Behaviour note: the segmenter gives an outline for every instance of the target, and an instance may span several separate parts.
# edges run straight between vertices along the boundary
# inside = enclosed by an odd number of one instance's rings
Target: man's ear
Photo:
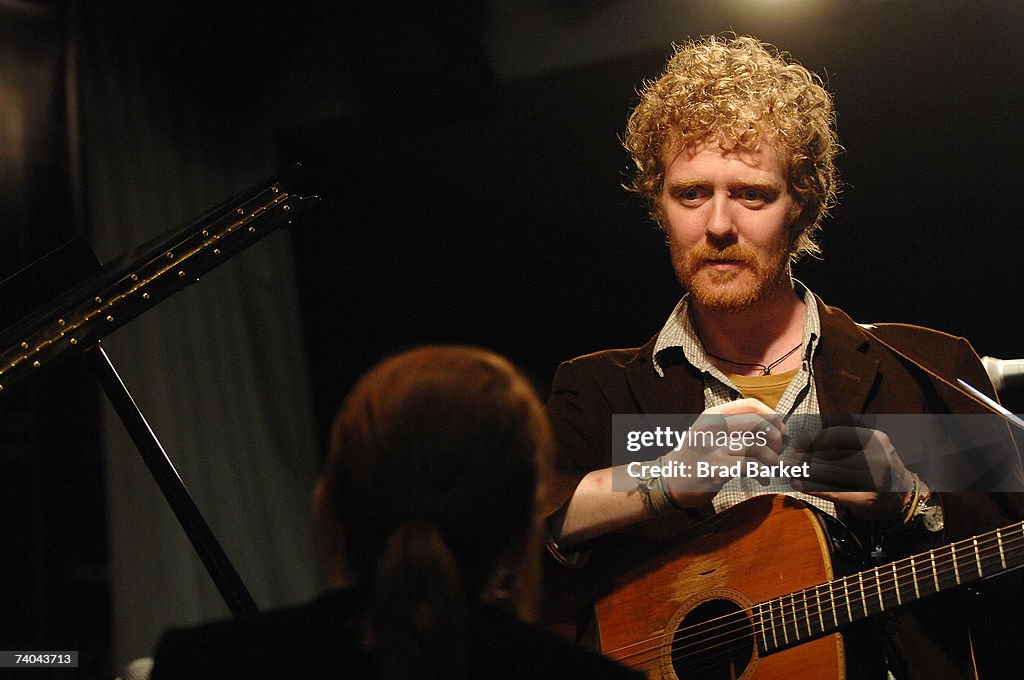
[[[546,534],[542,520],[537,516],[529,528],[511,542],[499,559],[488,583],[481,594],[481,599],[509,607],[521,620],[533,623],[539,619],[542,582],[541,555],[543,541]]]
[[[813,221],[816,211],[809,203],[795,203],[790,216],[789,237],[789,248],[791,253],[794,249],[801,237]]]

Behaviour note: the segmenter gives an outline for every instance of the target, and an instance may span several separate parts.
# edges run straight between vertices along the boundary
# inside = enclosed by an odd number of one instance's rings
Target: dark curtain
[[[261,608],[297,602],[321,588],[308,504],[317,462],[288,236],[282,232],[268,237],[103,341],[104,345],[217,537]],[[199,214],[276,171],[273,132],[262,116],[258,89],[239,93],[231,70],[209,88],[191,86],[217,65],[213,62],[183,61],[195,47],[166,15],[175,4],[124,2],[81,3],[80,30],[80,94],[86,205],[94,246],[103,261]],[[150,654],[159,635],[166,627],[228,616],[228,611],[115,415],[108,408],[102,421],[106,453],[115,664]]]

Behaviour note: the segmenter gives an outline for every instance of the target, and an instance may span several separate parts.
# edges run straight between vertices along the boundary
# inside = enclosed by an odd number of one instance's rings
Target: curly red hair
[[[832,97],[813,73],[770,45],[749,37],[710,36],[674,46],[674,54],[657,80],[646,83],[640,94],[641,100],[629,117],[624,143],[637,168],[629,188],[644,197],[656,222],[661,222],[660,199],[667,160],[687,146],[703,142],[717,142],[725,151],[738,147],[755,152],[763,142],[772,144],[783,160],[789,186],[801,210],[794,220],[791,258],[821,252],[814,236],[827,212],[836,204],[839,182],[834,160],[839,150]]]

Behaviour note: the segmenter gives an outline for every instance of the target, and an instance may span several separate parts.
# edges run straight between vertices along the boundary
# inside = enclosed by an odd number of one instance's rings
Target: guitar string
[[[884,583],[886,588],[883,592],[883,602],[884,600],[884,595],[891,592],[890,583],[895,583],[896,579],[890,580],[889,577],[891,576],[890,569],[885,569],[883,566],[882,570],[886,576],[886,578],[872,577],[870,578],[877,578],[878,582],[869,592],[863,591],[860,598],[855,599],[849,596],[843,599],[849,599],[849,603],[847,606],[851,607],[855,605],[862,605],[857,609],[861,609],[864,601],[874,599],[878,588]],[[741,617],[740,623],[743,629],[743,634],[739,637],[750,637],[752,631],[754,627],[753,624],[748,624],[746,617],[744,612],[749,610],[743,610],[717,619],[709,620],[712,621],[728,618],[737,618],[737,616]],[[781,606],[781,600],[789,596],[794,598],[798,595],[802,595],[805,602],[803,609],[811,610],[806,605],[806,594],[812,590],[819,590],[822,584],[814,587],[786,595],[781,598],[777,598],[762,604],[763,605],[778,600]],[[794,616],[792,626],[795,636],[798,640],[802,633],[799,632],[799,626],[801,622],[807,622],[813,620],[814,616],[815,615],[811,614],[809,616],[799,619]],[[624,659],[644,653],[646,651],[656,651],[660,655],[660,649],[668,645],[663,643],[647,650],[639,650],[629,655],[620,658]],[[1004,555],[1008,548],[1012,551],[1016,550],[1018,546],[1014,546],[1014,543],[1019,543],[1022,539],[1015,538],[1005,542],[1003,547]],[[836,610],[836,608],[829,608],[821,607],[822,601],[821,603],[820,591],[815,595],[821,609],[822,619],[826,613],[833,614]],[[936,570],[937,572],[940,565],[944,570],[948,564],[956,562],[952,558],[952,552],[950,560],[936,560]],[[977,559],[982,559],[981,552],[986,535],[980,535],[976,538],[979,539],[979,551]],[[951,545],[955,546],[961,543],[961,547],[967,544],[973,544],[973,538],[965,541],[958,542]],[[906,558],[897,562],[889,563],[890,568],[894,565],[898,565],[899,562],[905,562],[908,566],[911,558]],[[780,616],[783,626],[791,625],[787,621],[784,612]],[[762,632],[758,634],[763,637],[766,636],[766,631],[768,627],[768,623],[762,626]],[[776,616],[772,615],[770,618],[770,624],[773,628],[776,624]],[[987,546],[985,546],[986,553],[985,558],[989,557],[995,554],[994,552],[989,552]],[[852,578],[852,576],[841,579],[833,582],[843,581],[844,583]],[[699,628],[709,622],[705,622],[705,624],[699,624],[696,626],[692,626],[688,628]],[[621,650],[637,644],[644,644],[642,643],[634,643],[634,645],[629,645],[619,649]],[[689,653],[684,651],[683,653],[678,656],[682,657],[685,656]],[[707,642],[707,639],[701,642],[702,646],[702,650],[705,650],[703,643]],[[944,572],[943,577],[948,576],[949,572],[948,570]],[[897,575],[901,567],[896,566]],[[869,615],[872,615],[880,612],[869,612]],[[614,650],[606,653],[610,654],[618,650]],[[688,629],[686,628],[680,630],[681,633]],[[844,587],[848,589],[850,585],[846,584]],[[1015,554],[1011,552],[1011,556],[1017,556]],[[925,596],[932,594],[929,591]],[[658,637],[664,637],[664,632],[663,634]],[[813,632],[812,634],[807,637],[813,637]],[[869,572],[875,571],[873,570],[866,570]],[[834,603],[835,599],[833,596],[832,600]],[[840,608],[844,605],[837,605]],[[841,625],[844,625],[849,622],[845,622]],[[844,615],[844,619],[849,617]],[[792,610],[792,605],[790,605],[790,609]],[[909,588],[909,584],[905,587]],[[918,554],[915,558],[920,556]],[[655,637],[650,640],[653,641]],[[684,644],[683,647],[688,646]],[[943,550],[941,548],[937,550]],[[716,646],[721,646],[720,644]],[[1005,528],[1009,529],[1010,527]]]
[[[778,625],[776,620],[782,620],[782,626],[791,626],[793,630],[795,639],[799,642],[802,635],[799,629],[800,624],[812,622],[815,617],[813,614],[798,618],[795,611],[791,624],[787,619],[785,612],[785,603],[782,601],[786,598],[793,598],[793,602],[797,596],[801,596],[804,601],[804,605],[802,609],[810,612],[812,609],[806,606],[807,596],[812,590],[816,591],[815,598],[821,610],[820,615],[822,619],[827,613],[831,619],[837,616],[836,612],[845,605],[852,610],[852,606],[858,606],[858,611],[862,610],[865,602],[870,602],[874,600],[878,591],[882,592],[883,603],[884,601],[884,596],[892,592],[891,584],[895,584],[899,578],[899,572],[901,568],[899,565],[902,561],[905,566],[909,566],[910,558],[906,558],[886,565],[890,568],[880,567],[881,575],[869,577],[869,580],[877,580],[877,583],[873,584],[869,583],[869,590],[865,590],[861,586],[861,593],[860,597],[852,597],[848,595],[841,600],[849,600],[848,603],[837,604],[835,607],[824,607],[821,597],[820,588],[823,584],[779,597],[761,604],[760,606],[774,602],[779,602],[780,615],[771,614],[767,622],[762,624],[761,631],[758,635],[766,639],[767,631],[770,625],[773,629]],[[749,637],[756,624],[750,624],[745,614],[748,610],[742,610],[719,618],[718,620],[729,618],[737,619],[742,629],[742,635],[739,637]],[[936,576],[937,578],[941,569],[945,570],[942,574],[943,581],[951,573],[948,569],[948,565],[957,563],[950,552],[950,560],[936,559]],[[992,557],[996,552],[991,552],[988,545],[984,545],[985,540],[985,535],[978,535],[979,540],[977,560],[983,559],[981,552],[982,548],[986,551],[984,558]],[[1020,556],[1012,551],[1017,551],[1020,546],[1013,545],[1019,543],[1023,540],[1019,538],[1005,540],[1003,547],[1004,555],[1008,548],[1011,552],[1011,557]],[[832,582],[835,583],[842,581],[844,583],[843,588],[849,591],[849,582],[857,575],[852,575]],[[701,644],[701,649],[706,650],[705,644],[710,640],[705,639],[701,641],[682,645],[683,648],[697,644]],[[701,627],[714,620],[686,628],[680,629],[680,632],[684,632],[690,629]],[[973,538],[965,541],[952,544],[954,546],[960,544],[962,545],[973,544]],[[897,574],[894,578],[890,572],[893,565],[896,565]],[[668,645],[663,643],[649,649],[658,650]],[[639,650],[631,655],[621,658],[628,658],[642,653],[646,650]],[[885,610],[880,608],[877,612],[869,612],[868,616]],[[677,656],[685,656],[690,652],[684,651]],[[835,603],[837,598],[831,597],[831,603]],[[936,591],[926,592],[924,596],[929,595]],[[793,611],[793,604],[791,603],[788,608]],[[813,632],[806,637],[814,637]],[[872,569],[866,572],[873,572],[876,570]],[[847,614],[843,618],[850,618]],[[824,603],[830,602],[827,598]],[[909,583],[904,587],[909,588]],[[845,625],[848,621],[841,624]],[[721,632],[718,637],[722,636]],[[727,639],[727,642],[732,641]],[[734,640],[739,638],[732,638]]]
[[[680,629],[680,632],[686,632],[692,628],[704,628],[706,633],[707,630],[713,630],[713,627],[709,629],[708,625],[717,621],[726,621],[733,619],[747,621],[747,614],[751,614],[753,610],[747,609],[743,609],[727,614],[700,623],[689,627]],[[767,605],[770,605],[777,602],[779,603],[779,608],[781,608],[783,599],[789,597],[799,595],[809,588],[780,596],[763,602],[754,606],[763,608]],[[659,640],[662,634],[645,640],[636,642],[611,650],[605,653],[617,653],[629,648],[635,646]],[[831,583],[836,584],[841,582],[844,583],[857,575],[855,574],[838,579],[815,586],[814,588],[820,588]],[[771,615],[768,621],[774,625],[775,615]],[[849,585],[840,586],[840,591],[844,588],[848,589]],[[899,564],[899,561],[889,564]],[[870,573],[873,569],[865,570]],[[833,611],[832,609],[828,609],[829,613]],[[909,558],[906,559],[909,565]],[[942,566],[946,566],[943,561]],[[831,599],[835,601],[836,597]],[[938,562],[935,566],[939,566]],[[898,566],[896,570],[900,570]],[[889,569],[885,571],[888,573]]]
[[[862,590],[861,597],[855,599],[849,595],[844,599],[848,599],[849,603],[845,605],[851,608],[854,606],[859,605],[858,610],[862,609],[864,601],[872,601],[876,596],[876,592],[880,589],[882,584],[885,584],[885,589],[882,591],[884,603],[884,595],[892,592],[892,590],[889,586],[890,583],[895,583],[899,576],[897,575],[894,579],[890,580],[890,570],[893,565],[897,565],[901,562],[905,562],[908,567],[911,558],[903,558],[905,559],[887,564],[890,569],[883,567],[880,568],[886,576],[885,580],[877,576],[869,578],[877,579],[878,583],[868,591]],[[752,637],[755,626],[754,624],[749,624],[744,613],[744,612],[749,610],[743,610],[711,621],[724,619],[727,618],[735,618],[738,616],[742,617],[739,622],[742,628],[742,634],[737,638],[732,638],[731,640],[727,640],[726,643],[747,637]],[[795,635],[796,641],[799,642],[802,635],[799,631],[799,626],[801,622],[806,623],[813,620],[815,614],[811,614],[805,617],[799,619],[794,616],[792,624],[787,622],[784,612],[780,616],[783,626],[791,625]],[[809,588],[786,595],[781,598],[777,598],[762,604],[766,604],[769,602],[779,601],[781,606],[783,598],[790,597],[794,598],[799,595],[803,595],[805,605],[801,608],[810,611],[810,609],[806,605],[806,593],[815,590],[817,591],[824,584],[820,584],[813,588]],[[647,651],[654,651],[655,653],[654,658],[660,656],[660,650],[671,645],[666,643],[662,643],[646,650],[639,650],[632,654],[616,658],[625,659],[639,655]],[[1011,552],[1011,557],[1016,557],[1020,555],[1011,551],[1019,550],[1017,549],[1021,546],[1015,546],[1014,543],[1020,543],[1022,539],[1018,538],[1006,540],[1003,546],[1004,556],[1008,548]],[[989,548],[985,545],[986,554],[982,557],[981,552],[986,535],[984,534],[976,537],[979,541],[978,547],[979,551],[976,557],[979,560],[990,557],[996,553],[993,552],[989,552]],[[838,607],[829,608],[821,607],[822,602],[821,601],[820,592],[817,592],[816,598],[821,608],[821,617],[824,618],[825,614],[833,614],[838,608],[842,608],[843,604],[838,605]],[[936,560],[936,576],[938,576],[939,568],[945,569],[948,564],[956,564],[956,561],[950,552],[951,560]],[[951,545],[955,546],[959,545],[963,547],[966,545],[973,545],[974,538],[959,542],[956,542]],[[756,635],[766,638],[766,631],[768,627],[768,623],[762,626],[762,631]],[[708,649],[703,645],[708,641],[707,640],[701,641],[701,652],[704,657],[708,655],[704,652]],[[776,626],[776,616],[772,615],[770,618],[770,624],[772,627]],[[692,653],[684,651],[681,653],[676,655],[679,659],[691,654]],[[852,579],[856,575],[852,575],[849,577],[845,577],[834,582],[842,581],[845,582]],[[950,573],[948,570],[942,573],[943,581]],[[882,611],[885,609],[880,609],[875,612],[869,612],[868,615],[873,615]],[[688,628],[699,628],[705,624],[699,624],[696,626],[692,626]],[[1014,527],[1007,527],[996,531],[1008,530]],[[931,594],[936,591],[926,592],[923,597]],[[839,627],[848,623],[848,621],[844,621]],[[682,647],[690,646],[697,643],[693,643],[689,645],[685,644]],[[806,637],[814,637],[814,633],[812,633]],[[900,568],[898,565],[896,568],[898,574]],[[634,645],[627,645],[626,647],[620,648],[620,650],[625,648]],[[846,584],[844,587],[848,589],[850,585]],[[923,556],[921,555],[914,555],[915,558]],[[873,569],[865,571],[870,572],[876,571]],[[721,647],[722,643],[713,646]],[[680,632],[687,630],[685,627],[684,629],[680,629]],[[655,640],[657,638],[651,638],[651,641]],[[663,634],[658,637],[664,637],[664,632]],[[940,548],[936,550],[942,550],[945,548]],[[833,596],[832,600],[834,603],[835,599]],[[844,615],[844,619],[849,617]],[[792,610],[792,605],[790,605],[790,609]],[[824,634],[819,632],[818,635]],[[905,587],[909,588],[909,584]],[[606,652],[610,654],[614,652]],[[641,643],[633,643],[636,644],[643,644]],[[784,644],[780,646],[785,646],[785,642]],[[832,627],[835,628],[834,624]],[[996,540],[998,541],[998,536]],[[974,580],[973,578],[969,580]],[[821,627],[819,623],[819,628]]]
[[[933,582],[933,576],[943,580],[958,569],[961,559],[967,571],[974,571],[971,562],[986,560],[998,553],[1001,532],[1009,533],[1015,530],[1019,533],[1024,529],[1024,522],[999,529],[941,547],[929,552],[895,561],[879,567],[862,571],[859,575],[869,574],[867,588],[859,581],[856,588],[861,591],[858,597],[851,592],[851,582],[859,576],[855,574],[781,596],[756,605],[767,617],[762,616],[759,636],[767,639],[767,631],[791,626],[798,641],[802,635],[799,628],[801,623],[810,624],[816,618],[822,619],[826,617],[833,619],[833,627],[839,611],[844,608],[851,609],[855,606],[862,612],[864,605],[880,595],[884,604],[886,596],[899,589],[899,580],[910,576],[918,565],[911,565],[911,560],[931,556],[931,561],[921,563],[924,581]],[[747,608],[678,630],[686,634],[698,628],[704,634],[729,626],[742,628],[745,636],[758,625],[749,623],[748,615],[752,615],[754,610]],[[619,653],[632,647],[657,642],[654,646],[636,650],[617,659],[627,659],[653,651],[657,653],[670,643],[661,642],[664,632],[657,636],[604,652],[608,655]],[[1024,538],[1024,533],[1020,537],[1002,538],[1003,555],[1015,556]],[[792,600],[788,607],[792,612],[797,596],[803,601],[802,611],[811,612],[787,620],[785,598]],[[822,598],[821,587],[830,584],[841,584],[837,589],[845,596]],[[701,641],[701,650],[706,649],[706,642],[733,632],[726,630]],[[954,553],[957,547],[968,551],[957,558]],[[811,597],[818,607],[808,606],[808,595],[813,592]],[[682,649],[699,643],[683,643]],[[868,612],[870,616],[886,608]],[[976,540],[978,553],[973,552]],[[923,597],[937,591],[929,590]],[[708,625],[719,621],[717,627]],[[680,656],[686,656],[689,652],[683,651]],[[943,555],[935,555],[935,551],[941,551]],[[953,571],[949,571],[949,565],[953,565]],[[842,618],[850,618],[848,612]]]
[[[926,581],[926,591],[920,598],[960,585],[959,571],[968,575],[967,582],[983,577],[984,563],[999,554],[1000,542],[1002,549],[1001,558],[1005,559],[1008,550],[1011,561],[1024,555],[1023,522],[1021,526],[1011,525],[1015,536],[981,535],[953,543],[921,555],[904,558],[832,581],[841,584],[839,598],[833,593],[825,598],[820,584],[778,597],[761,604],[760,610],[764,613],[764,605],[770,605],[767,618],[762,617],[762,629],[791,626],[797,641],[804,636],[802,629],[808,629],[807,637],[813,637],[815,624],[820,629],[826,616],[833,619],[832,628],[838,627],[836,620],[842,608],[847,608],[846,618],[850,618],[856,605],[858,619],[877,614],[902,604],[901,593],[906,593],[908,601],[917,600],[920,586],[912,597],[910,591],[912,579],[920,567],[921,574],[918,578]],[[910,562],[926,555],[931,558],[919,564]],[[936,580],[940,582],[937,590],[928,585]],[[958,583],[946,582],[950,575],[954,575]],[[967,549],[958,556],[952,548]],[[977,540],[977,553],[972,549]],[[867,608],[867,615],[859,616]]]

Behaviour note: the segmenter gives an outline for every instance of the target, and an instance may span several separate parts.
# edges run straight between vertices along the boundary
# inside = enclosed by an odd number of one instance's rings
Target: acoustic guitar
[[[597,631],[601,653],[656,678],[700,680],[802,678],[813,668],[815,677],[845,678],[846,666],[844,637],[840,630],[865,619],[925,597],[1024,565],[1024,522],[838,578],[834,572],[833,554],[853,551],[852,537],[844,538],[840,522],[792,497],[766,495],[745,501],[695,527],[693,538],[660,557],[625,574],[616,590],[596,604]]]

